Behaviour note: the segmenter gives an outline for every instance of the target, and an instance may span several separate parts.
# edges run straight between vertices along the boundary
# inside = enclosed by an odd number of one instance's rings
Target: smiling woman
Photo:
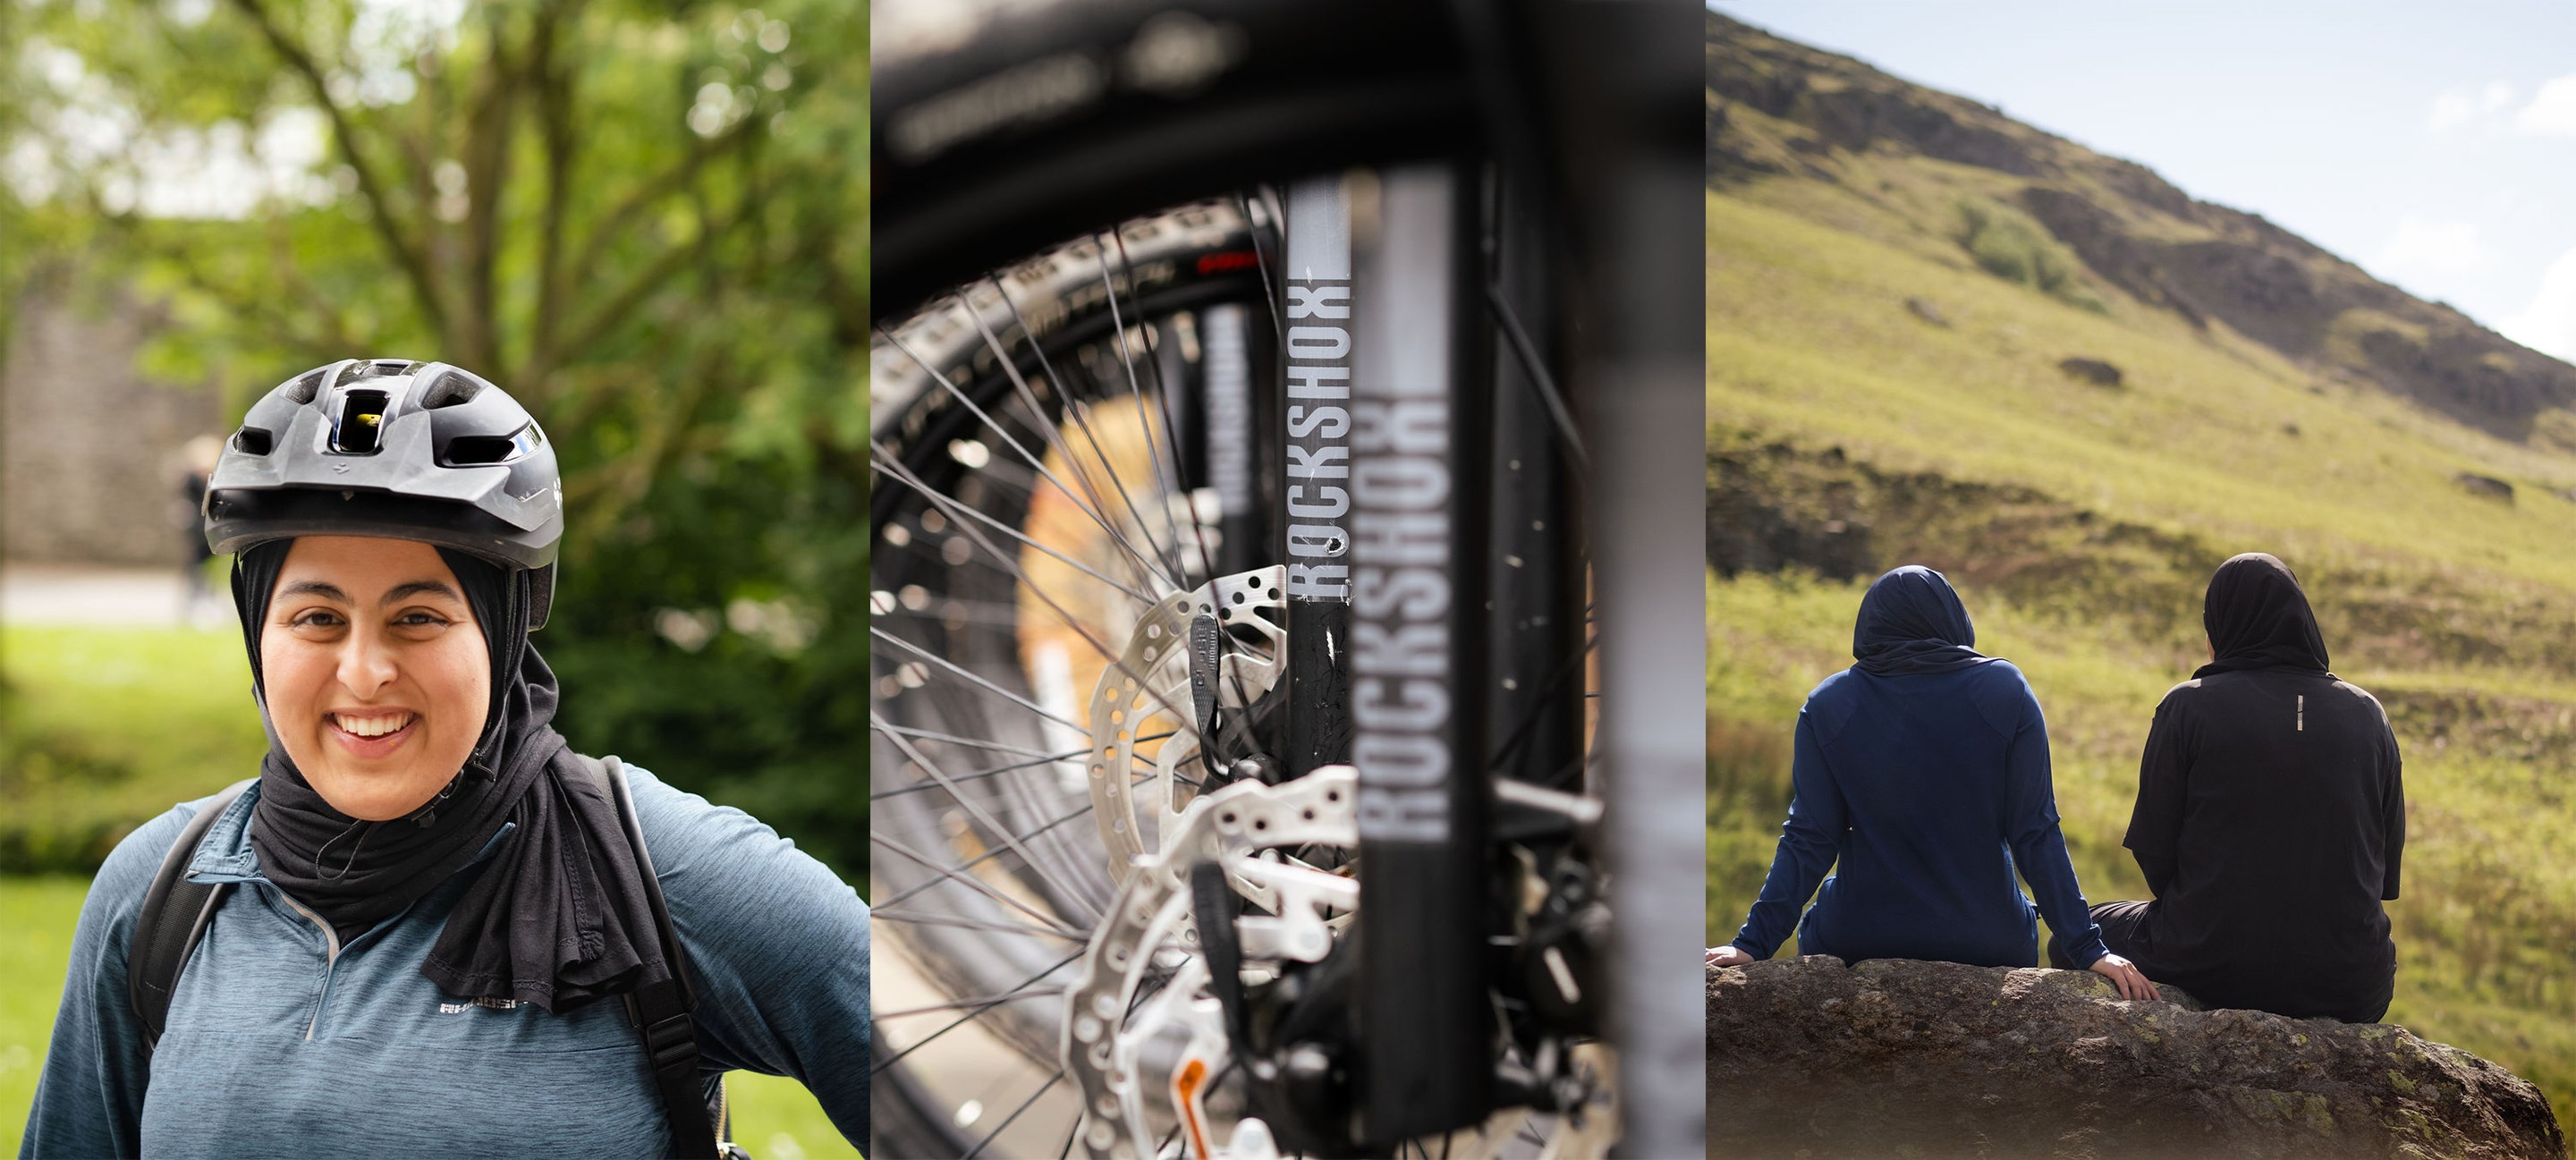
[[[322,797],[353,818],[386,822],[420,809],[440,793],[461,769],[491,713],[490,656],[458,577],[437,549],[421,542],[353,537],[306,537],[254,547],[245,559],[245,573],[277,573],[257,651],[269,718],[290,760]],[[245,598],[257,599],[262,590],[254,582]],[[475,562],[459,557],[457,564],[473,571]]]
[[[413,1155],[728,1156],[722,1074],[733,1069],[794,1077],[814,1092],[845,1136],[867,1138],[867,910],[849,887],[756,819],[665,786],[644,771],[575,753],[551,725],[561,693],[528,634],[547,620],[562,522],[553,451],[532,416],[492,383],[442,364],[348,360],[284,383],[252,407],[209,482],[204,511],[209,546],[236,555],[233,589],[269,746],[255,778],[146,823],[109,855],[85,901],[22,1156]],[[537,1091],[548,1101],[543,1115],[456,1116]]]

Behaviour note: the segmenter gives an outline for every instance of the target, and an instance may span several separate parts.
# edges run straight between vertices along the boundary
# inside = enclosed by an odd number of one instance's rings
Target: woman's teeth
[[[378,737],[398,731],[407,726],[415,719],[415,715],[359,717],[335,714],[333,718],[338,727],[347,732],[360,737]]]

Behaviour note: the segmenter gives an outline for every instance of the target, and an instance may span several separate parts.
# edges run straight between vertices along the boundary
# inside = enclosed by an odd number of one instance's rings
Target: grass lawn
[[[0,945],[0,1041],[0,1155],[17,1155],[65,976],[71,938],[88,882],[74,876],[0,878],[0,927],[13,935]],[[794,1080],[737,1072],[729,1080],[738,1140],[762,1160],[858,1156],[858,1151],[838,1133],[813,1097]]]
[[[13,806],[0,824],[0,871],[87,872],[131,829],[180,801],[201,797],[255,772],[266,741],[250,692],[248,668],[237,631],[178,629],[0,626],[0,668],[10,689],[8,731],[0,743],[0,790]]]

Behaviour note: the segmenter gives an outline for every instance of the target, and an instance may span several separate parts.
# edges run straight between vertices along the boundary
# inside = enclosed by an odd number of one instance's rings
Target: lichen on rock
[[[2545,1100],[2535,1086],[2472,1054],[2421,1040],[2401,1027],[2347,1024],[2204,1006],[2172,987],[2161,1002],[2124,1002],[2106,978],[2088,972],[1978,967],[1908,960],[1870,960],[1848,967],[1832,957],[1811,956],[1708,971],[1707,1065],[1710,1153],[1845,1156],[2136,1158],[2197,1157],[2421,1157],[2565,1159],[2567,1148]]]

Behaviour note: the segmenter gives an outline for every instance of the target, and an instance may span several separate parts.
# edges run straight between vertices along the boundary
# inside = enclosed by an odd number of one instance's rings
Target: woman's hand
[[[1715,967],[1740,966],[1755,961],[1753,956],[1730,945],[1708,948],[1704,962],[1706,966]]]
[[[2156,988],[2132,962],[2116,954],[2105,954],[2094,962],[2089,969],[2112,980],[2123,998],[2140,1001],[2160,999],[2160,995]]]

